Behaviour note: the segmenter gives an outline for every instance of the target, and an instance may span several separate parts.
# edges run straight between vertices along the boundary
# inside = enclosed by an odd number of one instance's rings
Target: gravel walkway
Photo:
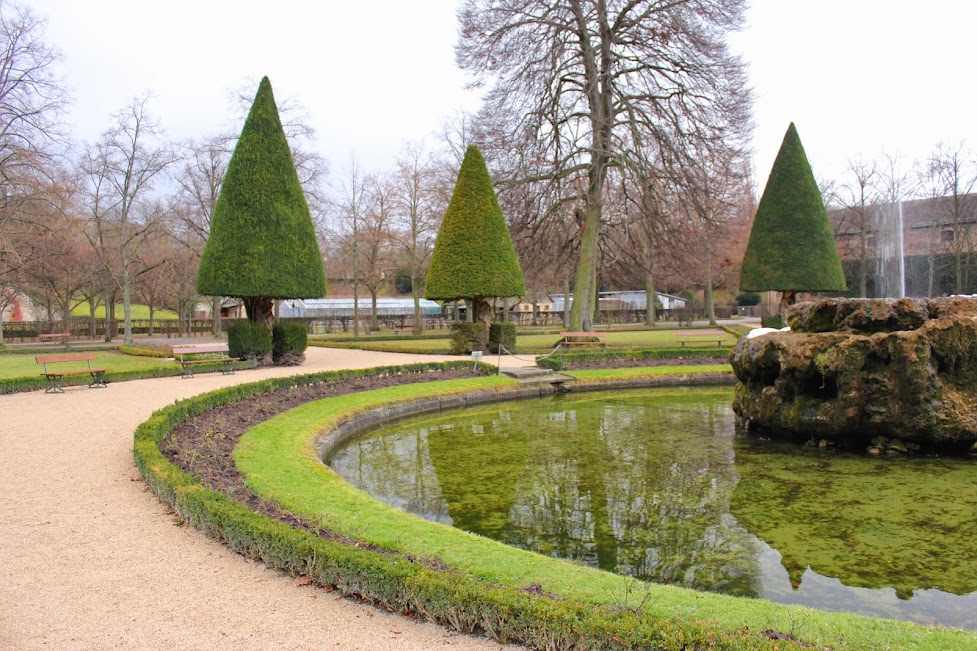
[[[232,376],[202,374],[189,381],[178,377],[115,383],[102,391],[75,386],[59,396],[35,392],[0,396],[0,649],[274,649],[406,650],[411,649],[484,650],[506,648],[488,640],[455,634],[440,627],[389,614],[310,586],[296,587],[288,576],[238,556],[199,532],[181,525],[141,482],[132,458],[132,431],[155,410],[180,399],[228,385],[295,373],[449,359],[444,356],[421,356],[310,348],[307,363],[298,368],[244,370]]]

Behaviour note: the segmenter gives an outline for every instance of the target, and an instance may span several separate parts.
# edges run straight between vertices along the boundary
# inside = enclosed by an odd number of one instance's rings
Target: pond
[[[352,441],[330,457],[330,466],[351,483],[392,506],[518,547],[651,581],[794,604],[977,630],[977,463],[971,460],[912,457],[894,459],[800,447],[737,432],[728,389],[666,389],[580,395],[492,405],[405,420]]]

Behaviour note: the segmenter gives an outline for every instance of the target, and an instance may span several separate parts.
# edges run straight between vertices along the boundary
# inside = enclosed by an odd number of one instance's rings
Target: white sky
[[[354,153],[366,168],[389,167],[404,141],[429,137],[454,110],[476,108],[478,96],[464,90],[464,75],[454,66],[456,0],[278,1],[180,0],[158,3],[129,0],[28,0],[33,10],[48,20],[46,40],[64,54],[63,74],[75,99],[70,116],[76,138],[92,141],[111,124],[111,115],[146,90],[156,95],[151,108],[172,139],[210,135],[234,119],[227,92],[268,74],[278,100],[292,98],[303,104],[317,130],[318,147],[336,174]],[[939,141],[977,143],[974,100],[977,93],[970,68],[974,57],[973,29],[977,22],[977,3],[954,0],[905,1],[899,0],[752,0],[747,30],[734,37],[734,46],[748,61],[755,94],[755,170],[763,185],[789,121],[795,122],[817,177],[835,178],[843,173],[848,159],[860,155],[871,159],[889,151],[907,161],[925,158]]]

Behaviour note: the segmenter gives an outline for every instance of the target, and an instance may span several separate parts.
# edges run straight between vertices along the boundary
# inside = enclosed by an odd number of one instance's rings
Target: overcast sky
[[[236,118],[227,94],[268,74],[278,99],[291,98],[303,104],[317,132],[318,148],[337,173],[354,154],[367,169],[389,167],[404,141],[429,137],[452,111],[476,109],[478,96],[464,89],[465,76],[454,65],[456,0],[295,1],[171,0],[163,4],[128,0],[29,0],[28,5],[47,20],[46,41],[62,51],[64,77],[75,99],[70,117],[76,138],[92,141],[111,124],[111,115],[146,90],[156,95],[151,108],[171,138],[203,137],[226,127]],[[748,62],[755,95],[755,169],[760,183],[764,183],[789,122],[795,122],[817,176],[836,179],[854,156],[873,158],[887,151],[907,161],[926,158],[938,141],[977,143],[972,31],[977,22],[977,3],[948,0],[909,2],[901,0],[752,0],[747,29],[732,40]]]

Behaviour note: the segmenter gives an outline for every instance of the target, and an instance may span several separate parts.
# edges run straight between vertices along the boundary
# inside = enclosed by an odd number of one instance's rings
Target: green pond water
[[[912,458],[882,459],[760,439],[736,431],[729,389],[670,389],[592,394],[493,405],[406,420],[354,440],[331,456],[330,466],[351,483],[392,506],[518,547],[651,581],[820,608],[977,629],[977,462],[965,459]]]

